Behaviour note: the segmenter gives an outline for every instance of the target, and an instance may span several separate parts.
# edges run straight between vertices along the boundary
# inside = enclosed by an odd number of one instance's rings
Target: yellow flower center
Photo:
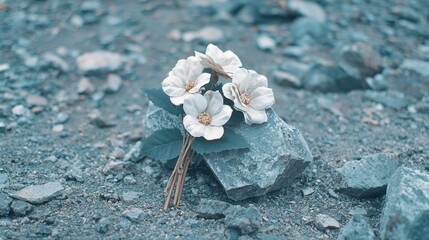
[[[245,93],[242,93],[240,96],[240,100],[244,105],[248,105],[250,102],[250,98],[249,94]]]
[[[193,80],[189,81],[188,81],[185,86],[186,91],[188,91],[193,88],[195,87],[195,81],[191,81]]]
[[[212,120],[210,115],[206,112],[203,112],[199,114],[198,117],[199,122],[205,125],[206,125],[210,124],[211,120]]]

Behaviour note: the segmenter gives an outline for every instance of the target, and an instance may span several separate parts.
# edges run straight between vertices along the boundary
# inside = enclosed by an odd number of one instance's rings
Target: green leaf
[[[175,106],[175,105],[171,103],[169,96],[164,93],[162,89],[156,88],[145,88],[143,90],[148,100],[149,100],[155,105],[165,110],[174,115],[182,115],[183,113],[183,107],[179,106]]]
[[[146,156],[163,161],[165,162],[176,157],[180,154],[182,143],[183,138],[181,132],[177,129],[163,129],[154,132],[151,136],[150,135],[142,145],[141,152],[143,156]]]
[[[235,133],[231,129],[225,128],[224,134],[221,139],[209,141],[203,138],[204,137],[197,138],[192,142],[192,147],[197,153],[202,154],[214,153],[228,150],[247,149],[251,147],[246,140],[240,135]]]
[[[234,110],[232,113],[231,117],[225,125],[228,126],[232,126],[237,125],[243,122],[244,118],[244,117],[243,113],[237,110]],[[232,109],[234,109],[233,106]]]

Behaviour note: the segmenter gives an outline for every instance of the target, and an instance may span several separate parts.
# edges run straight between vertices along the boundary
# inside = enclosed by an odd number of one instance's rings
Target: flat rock
[[[325,92],[346,92],[357,89],[365,89],[367,86],[364,80],[356,79],[349,76],[343,69],[336,65],[316,64],[309,69],[305,74],[302,79],[303,84],[304,88],[312,91]]]
[[[366,91],[363,96],[364,98],[374,102],[379,103],[390,108],[396,109],[400,109],[405,108],[412,104],[416,102],[416,99],[411,96],[404,94],[404,93],[392,90],[391,90],[381,92],[375,91]]]
[[[107,78],[107,82],[104,88],[104,91],[107,93],[115,93],[119,91],[122,86],[122,80],[120,76],[115,74],[109,74]]]
[[[46,106],[48,104],[48,100],[44,97],[39,95],[28,95],[26,99],[26,103],[30,106]]]
[[[323,214],[320,214],[316,215],[314,223],[317,229],[318,229],[321,231],[323,231],[328,228],[340,228],[340,224],[338,221],[331,217],[327,215]]]
[[[12,200],[8,195],[4,193],[0,193],[0,217],[8,216],[10,211],[10,205],[12,201]]]
[[[133,209],[125,210],[122,214],[122,215],[131,221],[138,223],[144,220],[145,215],[146,215],[144,211],[142,209],[138,208],[131,208]]]
[[[429,61],[425,61],[413,59],[405,59],[401,66],[402,69],[406,69],[414,71],[424,76],[429,77]]]
[[[361,198],[377,197],[384,194],[390,178],[399,166],[400,162],[396,155],[384,153],[374,154],[362,157],[362,159],[360,160],[347,161],[341,168],[337,169],[342,178],[343,184],[338,190],[352,197]]]
[[[269,36],[265,34],[261,34],[263,35],[258,36],[257,40],[257,44],[258,48],[265,51],[269,51],[273,50],[276,46],[277,44],[275,40]]]
[[[224,221],[227,228],[234,229],[238,230],[241,235],[245,235],[250,234],[256,232],[259,228],[262,222],[262,218],[260,214],[255,207],[256,206],[251,205],[246,208],[239,206],[232,205],[225,212],[226,217]]]
[[[130,161],[131,162],[137,162],[143,159],[144,157],[141,153],[142,142],[140,141],[138,141],[126,154],[124,157],[124,161],[126,162]]]
[[[288,186],[294,179],[300,175],[313,158],[307,144],[298,129],[285,123],[272,109],[267,109],[268,122],[260,125],[248,125],[243,123],[234,128],[235,132],[243,136],[251,146],[249,151],[235,150],[220,153],[204,154],[203,157],[209,167],[224,188],[229,198],[236,200],[241,200],[253,197],[262,196],[269,192]],[[145,132],[148,136],[155,131],[164,128],[180,128],[181,122],[180,118],[150,104],[145,121]]]
[[[225,211],[232,205],[230,204],[222,201],[206,199],[202,198],[204,199],[201,199],[197,209],[196,212],[201,216],[208,219],[215,219],[224,218],[225,216]]]
[[[299,43],[301,39],[307,36],[309,36],[314,40],[317,42],[321,42],[322,43],[326,42],[329,31],[329,26],[327,23],[308,17],[302,17],[293,22],[291,26],[290,27],[290,32],[293,37],[294,38],[296,43]]]
[[[212,26],[208,26],[201,29],[197,31],[185,32],[182,36],[183,41],[187,42],[191,42],[195,40],[201,41],[201,42],[205,44],[216,43],[222,42],[224,39],[224,35],[222,30],[216,27]]]
[[[26,187],[23,189],[10,195],[13,198],[18,199],[34,204],[41,204],[49,201],[61,194],[64,189],[60,182],[51,182],[41,185],[33,185]]]
[[[380,221],[380,239],[417,240],[426,239],[429,234],[429,173],[401,166],[391,178],[387,188],[385,203]]]
[[[341,230],[337,240],[373,240],[375,239],[375,235],[373,231],[368,223],[364,217],[360,215],[354,215],[348,222]]]
[[[120,54],[106,51],[95,51],[93,52],[89,52],[82,55],[77,58],[77,64],[78,68],[82,73],[87,74],[103,74],[117,71],[123,66],[124,62],[124,58]]]

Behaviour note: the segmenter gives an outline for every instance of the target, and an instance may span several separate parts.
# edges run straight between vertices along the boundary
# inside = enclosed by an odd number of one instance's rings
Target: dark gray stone
[[[416,99],[401,92],[393,91],[394,90],[390,90],[381,92],[371,91],[367,91],[363,94],[364,98],[374,102],[383,104],[385,106],[395,109],[400,109],[405,108],[412,104],[416,102]]]
[[[54,120],[54,123],[57,124],[62,124],[68,121],[69,117],[69,115],[68,114],[64,112],[61,112],[57,114]]]
[[[14,200],[10,206],[11,209],[13,214],[20,217],[25,216],[31,212],[33,211],[33,206],[30,204],[26,202],[19,200]]]
[[[227,228],[235,229],[239,231],[241,235],[245,235],[250,234],[255,232],[259,229],[262,219],[260,214],[254,206],[250,205],[247,209],[240,206],[232,206],[228,208],[225,212],[226,217],[224,221]]]
[[[141,153],[142,142],[140,141],[138,141],[130,150],[125,156],[124,159],[125,162],[129,161],[133,162],[137,162],[143,159],[145,156],[144,157]]]
[[[57,196],[61,194],[64,189],[60,182],[51,182],[41,185],[33,185],[26,187],[23,189],[13,194],[11,194],[11,197],[25,201],[34,204],[39,204],[47,202],[51,200]]]
[[[366,43],[359,42],[351,45],[345,45],[339,50],[338,59],[339,66],[350,76],[355,79],[359,79],[363,81],[367,77],[371,77],[375,75],[380,72],[383,68],[383,62],[382,58],[379,53]]]
[[[349,161],[336,171],[340,173],[343,182],[341,188],[340,186],[339,191],[351,196],[358,198],[367,198],[380,196],[384,194],[390,178],[394,173],[400,164],[399,160],[396,155],[384,153],[374,154],[362,157],[362,160],[357,160]]]
[[[288,2],[287,6],[289,11],[290,11],[298,15],[307,17],[312,18],[321,22],[326,21],[326,14],[323,8],[315,2],[298,0],[293,0]]]
[[[299,62],[295,61],[287,61],[285,62],[279,66],[279,70],[277,70],[273,73],[274,81],[280,85],[289,87],[300,88],[303,86],[302,79],[305,74],[309,70],[310,66],[304,63]]]
[[[375,235],[373,231],[364,217],[360,215],[353,215],[346,225],[342,228],[337,240],[373,240],[375,239]]]
[[[228,203],[216,200],[204,199],[204,198],[200,200],[200,202],[196,211],[198,214],[204,218],[211,219],[215,219],[224,218],[225,216],[225,212],[231,205]]]
[[[261,196],[269,192],[274,191],[289,185],[296,177],[300,175],[313,158],[308,147],[299,130],[292,126],[285,123],[272,109],[267,109],[268,122],[260,125],[248,125],[243,123],[234,128],[235,132],[243,136],[251,146],[249,151],[240,150],[236,150],[220,153],[205,154],[203,157],[207,164],[226,191],[228,197],[234,200],[241,200],[253,197]],[[145,132],[148,136],[157,130],[164,128],[177,128],[181,129],[182,120],[150,104],[145,123]]]
[[[327,92],[346,92],[357,89],[363,89],[368,88],[364,80],[356,79],[352,78],[342,69],[338,66],[334,65],[330,65],[316,64],[309,69],[306,73],[303,78],[303,82],[304,88],[310,90],[314,91]]]
[[[110,225],[112,224],[110,219],[108,218],[101,218],[98,222],[96,226],[96,230],[101,233],[103,234],[108,232],[109,228]]]
[[[327,215],[323,214],[317,214],[315,218],[314,223],[317,229],[318,229],[321,231],[323,231],[328,228],[340,228],[340,223],[335,219]]]
[[[385,203],[380,221],[380,239],[417,240],[427,239],[429,235],[429,173],[401,166],[391,178],[387,188]]]
[[[429,77],[429,61],[425,61],[413,59],[405,59],[401,66],[402,69],[406,69],[414,71],[424,76]]]
[[[0,217],[4,217],[9,215],[10,209],[10,205],[12,201],[12,200],[8,195],[4,193],[0,193]]]
[[[290,32],[296,42],[299,43],[302,38],[306,36],[310,36],[311,37],[318,42],[322,43],[326,42],[329,30],[329,27],[327,23],[319,21],[313,18],[305,17],[298,19],[291,24],[290,28]]]

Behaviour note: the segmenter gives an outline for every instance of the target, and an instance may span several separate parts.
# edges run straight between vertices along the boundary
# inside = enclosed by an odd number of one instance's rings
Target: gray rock
[[[132,185],[137,183],[136,179],[131,175],[127,175],[129,176],[125,176],[123,179],[124,183],[129,184],[127,185]]]
[[[140,141],[138,141],[130,150],[125,156],[124,159],[125,162],[129,161],[132,162],[137,162],[143,159],[145,156],[144,157],[141,153],[142,142]]]
[[[298,0],[291,0],[293,1],[289,1],[288,6],[289,10],[295,13],[306,17],[313,18],[319,21],[326,21],[326,14],[324,10],[321,6],[314,2]]]
[[[429,61],[425,61],[413,59],[405,59],[401,66],[402,69],[406,69],[414,71],[424,76],[429,77]]]
[[[125,210],[122,214],[122,215],[131,221],[134,222],[138,223],[144,220],[145,216],[146,215],[142,209],[138,208],[131,208],[133,209]]]
[[[11,209],[13,214],[20,217],[25,216],[31,212],[33,211],[33,206],[30,204],[26,202],[18,200],[14,200],[10,206]]]
[[[123,65],[124,65],[125,61],[124,57],[119,54],[111,52],[105,51],[95,51],[93,52],[85,53],[77,58],[77,65],[79,70],[83,73],[87,75],[92,74],[103,74],[120,70]]]
[[[0,173],[0,190],[8,186],[9,185],[8,182],[9,182],[8,178],[8,174],[6,173]]]
[[[22,105],[17,105],[12,108],[12,113],[16,116],[20,116],[28,118],[32,118],[33,116],[32,112],[27,108]]]
[[[381,92],[371,91],[367,91],[363,94],[364,98],[374,102],[383,104],[385,106],[395,109],[400,109],[405,108],[417,101],[416,100],[416,99],[401,92],[398,92],[393,90],[390,90]]]
[[[0,64],[0,73],[7,71],[10,69],[10,65],[8,64]]]
[[[370,89],[378,91],[383,91],[388,89],[388,86],[382,74],[378,74],[373,77],[369,77],[365,79],[365,81],[369,87]]]
[[[107,83],[104,88],[104,91],[107,93],[115,93],[119,91],[122,86],[122,80],[120,76],[115,74],[109,74],[107,78]]]
[[[281,86],[297,88],[301,88],[303,84],[302,83],[301,79],[299,77],[288,72],[278,70],[274,70],[272,74],[273,77],[275,82],[279,85]]]
[[[109,228],[109,227],[112,223],[110,219],[108,218],[102,218],[97,222],[96,229],[97,231],[103,234],[108,232]]]
[[[373,240],[375,239],[375,235],[373,231],[364,217],[360,215],[354,215],[344,227],[342,228],[337,240]]]
[[[257,40],[257,44],[258,48],[265,51],[269,51],[273,50],[276,46],[277,45],[276,41],[269,36],[264,34],[263,34],[259,36],[258,36]]]
[[[112,174],[114,175],[122,173],[123,174],[130,171],[128,170],[131,168],[131,164],[129,162],[115,161],[109,161],[102,170],[102,171],[105,175]]]
[[[310,68],[311,67],[307,64],[296,61],[286,61],[279,66],[279,70],[277,70],[273,73],[274,81],[278,84],[282,86],[292,87],[296,88],[300,88],[303,86],[302,79]]]
[[[95,1],[95,0],[93,1],[86,1],[82,3],[81,7],[81,11],[84,12],[94,12],[101,8],[101,5],[99,1]]]
[[[210,26],[201,29],[197,31],[187,32],[185,32],[182,36],[183,41],[187,42],[191,42],[195,40],[201,41],[201,42],[205,44],[216,43],[222,42],[224,38],[224,35],[222,30],[216,27]]]
[[[268,122],[260,125],[248,125],[243,123],[234,128],[235,132],[243,136],[251,146],[249,151],[236,150],[220,153],[205,154],[203,157],[207,164],[224,188],[229,198],[236,200],[241,200],[253,197],[261,196],[269,192],[274,191],[289,185],[296,177],[300,175],[313,158],[308,147],[299,130],[292,126],[285,123],[272,109],[267,109]],[[168,113],[150,104],[145,122],[145,132],[148,136],[157,130],[165,128],[180,128],[182,121],[178,117]]]
[[[323,214],[320,214],[316,215],[314,223],[317,229],[318,229],[321,231],[323,231],[328,228],[340,228],[340,224],[338,221],[331,217],[327,215]]]
[[[7,126],[5,122],[1,121],[0,122],[0,133],[6,132],[7,128]],[[1,185],[0,184],[0,189],[2,189]]]
[[[92,84],[88,78],[83,78],[79,81],[78,85],[77,90],[79,94],[91,94],[95,89],[94,85]]]
[[[250,234],[256,232],[259,228],[261,224],[262,218],[260,214],[254,206],[250,205],[247,209],[240,206],[230,206],[225,212],[226,217],[224,221],[227,228],[235,229],[239,231],[241,235],[245,235]]]
[[[44,97],[39,95],[28,95],[26,98],[26,103],[30,106],[46,106],[48,104],[48,100]]]
[[[309,69],[306,73],[302,79],[305,90],[306,89],[314,91],[327,92],[345,92],[350,91],[356,89],[362,89],[366,88],[366,83],[359,79],[354,79],[350,77],[347,73],[338,66],[334,65],[330,65],[316,64]]]
[[[131,192],[126,192],[122,194],[121,199],[124,203],[131,203],[139,199],[140,195],[140,193],[138,192],[129,191]]]
[[[196,212],[201,216],[208,219],[215,219],[224,218],[225,216],[225,212],[231,205],[228,203],[216,200],[204,199],[205,198],[201,199],[197,209]]]
[[[384,194],[390,178],[394,173],[400,164],[399,160],[396,155],[392,154],[381,153],[379,154],[374,154],[362,157],[362,160],[357,160],[349,161],[337,170],[340,174],[344,183],[344,185],[339,188],[340,191],[350,196],[361,198],[377,197]]]
[[[61,112],[57,114],[54,120],[54,123],[57,124],[62,124],[67,122],[69,118],[69,115],[68,114],[64,112]]]
[[[296,43],[299,43],[301,39],[307,36],[309,36],[316,41],[322,43],[326,42],[329,30],[329,27],[327,23],[316,20],[312,18],[306,17],[302,17],[304,18],[299,18],[298,20],[294,21],[290,27],[290,32],[294,39]]]
[[[33,204],[41,204],[49,201],[61,194],[64,189],[60,182],[51,182],[41,185],[33,185],[26,187],[23,189],[10,195],[13,198],[22,200]]]
[[[61,70],[63,72],[67,72],[71,69],[70,68],[67,62],[60,57],[54,54],[50,53],[46,53],[42,56],[45,61],[46,61],[48,66],[54,68]]]
[[[9,215],[10,209],[10,207],[12,200],[8,195],[4,193],[0,193],[0,217],[4,217]]]
[[[355,79],[359,79],[363,81],[367,77],[371,77],[375,75],[380,72],[383,68],[383,62],[382,58],[379,53],[366,43],[359,42],[351,45],[346,45],[340,48],[337,60],[341,68],[350,76]]]
[[[285,47],[282,51],[282,54],[286,56],[295,58],[299,58],[303,57],[306,53],[307,52],[305,48],[304,47],[294,46],[287,46],[289,47]]]
[[[387,188],[385,203],[380,221],[380,239],[417,240],[427,239],[429,232],[429,173],[401,166],[391,178]]]

